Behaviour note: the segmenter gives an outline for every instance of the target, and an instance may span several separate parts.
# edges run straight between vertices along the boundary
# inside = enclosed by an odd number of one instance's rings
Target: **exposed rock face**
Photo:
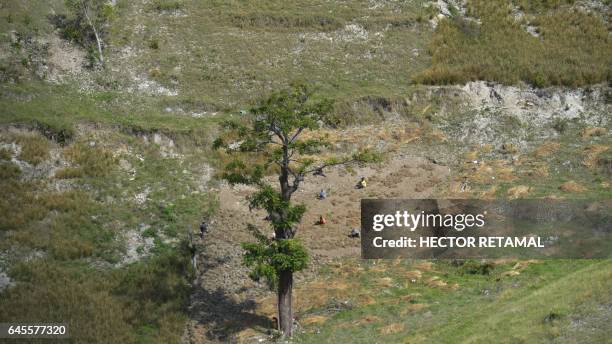
[[[496,108],[515,115],[524,121],[532,118],[537,121],[544,121],[553,117],[559,117],[565,119],[575,119],[585,115],[592,115],[599,110],[609,109],[609,105],[605,104],[606,93],[610,91],[606,88],[572,89],[555,88],[545,89],[538,89],[527,87],[506,86],[482,81],[468,83],[461,88],[467,98],[468,104],[478,110],[489,108]],[[589,124],[594,124],[603,120],[607,121],[607,115],[600,118],[588,116]]]
[[[461,142],[468,144],[494,144],[511,143],[521,148],[530,143],[558,135],[559,125],[565,123],[571,123],[593,127],[609,127],[610,121],[611,105],[606,100],[610,93],[610,88],[602,85],[594,87],[574,89],[558,88],[537,89],[532,87],[507,86],[483,81],[469,82],[463,86],[448,86],[427,88],[426,98],[430,100],[441,97],[443,104],[439,112],[434,115],[442,130],[448,133]],[[454,107],[448,104],[455,102]]]

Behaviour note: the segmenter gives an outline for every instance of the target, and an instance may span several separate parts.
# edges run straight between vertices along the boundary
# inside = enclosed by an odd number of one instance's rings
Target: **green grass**
[[[186,303],[190,294],[193,275],[190,252],[186,245],[187,231],[194,231],[204,215],[215,212],[216,197],[197,190],[202,186],[199,178],[200,168],[206,161],[207,138],[192,134],[192,130],[208,135],[204,128],[190,128],[172,123],[155,129],[175,138],[178,157],[163,156],[159,146],[143,139],[142,135],[150,135],[150,131],[136,131],[134,126],[114,126],[101,120],[93,130],[77,132],[77,125],[93,125],[80,121],[82,113],[75,111],[78,102],[68,102],[64,98],[65,122],[41,119],[44,128],[52,127],[73,133],[62,145],[33,132],[16,135],[11,132],[0,133],[0,141],[7,143],[16,141],[21,145],[36,143],[50,149],[58,150],[70,167],[58,171],[54,178],[25,180],[18,166],[10,161],[0,160],[0,189],[7,193],[0,201],[0,251],[11,253],[0,264],[18,286],[2,292],[0,299],[0,321],[47,321],[68,322],[75,343],[118,342],[125,343],[150,342],[179,343],[186,321]],[[126,249],[123,233],[148,226],[155,243],[146,256],[131,264],[118,266]],[[149,187],[151,192],[145,204],[135,205],[133,195]],[[134,173],[120,169],[119,160],[124,160],[133,167]],[[22,124],[28,114],[24,112],[16,113],[15,121]],[[123,147],[129,147],[129,151],[117,152]],[[70,110],[77,112],[70,117]]]
[[[508,188],[518,185],[525,185],[530,187],[531,191],[528,197],[545,197],[554,195],[565,198],[606,199],[610,197],[612,193],[609,187],[603,187],[601,183],[610,182],[610,168],[605,163],[609,158],[612,139],[609,135],[589,138],[580,138],[580,130],[575,127],[568,129],[554,141],[559,143],[559,148],[548,156],[538,157],[535,150],[529,153],[525,163],[517,167],[516,175],[519,179],[509,182],[500,182],[499,197],[505,197]],[[595,145],[608,146],[608,150],[595,156],[593,166],[584,166],[589,160],[588,150]],[[573,181],[584,187],[584,191],[579,192],[563,189],[562,184]],[[539,167],[545,167],[548,172],[547,175],[534,175],[532,171]]]
[[[245,108],[252,101],[276,88],[286,86],[290,81],[307,80],[320,86],[324,92],[346,99],[370,95],[400,95],[408,86],[410,74],[426,67],[427,58],[424,53],[417,57],[411,55],[410,49],[423,49],[430,34],[429,23],[421,21],[431,13],[423,1],[389,4],[380,8],[370,9],[362,2],[350,0],[339,4],[323,1],[237,1],[181,2],[178,16],[157,11],[139,12],[140,4],[129,3],[120,15],[132,19],[137,12],[138,21],[121,21],[110,29],[110,44],[117,46],[128,44],[134,49],[144,51],[125,63],[130,70],[179,92],[180,97],[199,101],[201,109],[219,110]],[[367,38],[361,38],[356,34],[343,31],[347,25],[357,25],[367,31]],[[150,48],[152,40],[156,42],[155,49]],[[144,30],[136,30],[135,26],[144,26]]]
[[[186,136],[190,140],[202,141],[210,138],[209,133],[224,116],[197,118],[186,116],[178,118],[174,115],[161,111],[162,106],[166,106],[165,99],[143,99],[136,101],[126,100],[127,95],[117,90],[83,93],[69,85],[56,85],[39,82],[0,85],[0,104],[3,109],[0,124],[23,124],[36,129],[48,138],[61,143],[69,141],[73,138],[76,124],[96,123],[118,128],[127,133],[141,134],[156,132],[168,132],[175,136]]]
[[[437,84],[447,84],[462,83],[473,80],[489,80],[509,84],[524,82],[540,87],[553,85],[578,86],[610,81],[611,69],[612,41],[609,36],[607,25],[601,17],[570,8],[562,1],[551,2],[547,1],[520,2],[527,12],[523,19],[515,20],[511,13],[511,1],[503,0],[469,2],[468,13],[481,20],[481,24],[460,18],[454,18],[442,21],[433,36],[429,49],[432,56],[432,65],[412,80],[420,83]],[[524,25],[536,26],[540,37],[534,37],[524,29]]]
[[[49,144],[47,140],[40,135],[36,134],[16,134],[13,139],[16,143],[20,145],[21,149],[19,156],[20,159],[34,165],[37,165],[49,157]]]
[[[145,4],[119,0],[117,13],[107,30],[107,69],[87,72],[85,78],[95,86],[82,91],[80,83],[69,78],[64,86],[36,81],[27,67],[33,63],[24,46],[9,44],[9,32],[15,29],[20,36],[38,38],[53,30],[47,17],[51,12],[66,13],[62,2],[4,2],[0,8],[0,44],[6,53],[0,59],[1,80],[22,80],[0,85],[0,125],[20,125],[38,133],[0,138],[5,143],[16,142],[23,148],[18,158],[36,165],[49,159],[49,150],[56,149],[68,165],[57,171],[53,180],[22,180],[20,167],[9,161],[13,152],[0,149],[0,188],[6,196],[0,199],[0,251],[10,253],[2,265],[18,286],[1,293],[0,321],[68,321],[75,342],[94,343],[179,342],[184,329],[192,270],[184,243],[187,230],[195,229],[203,216],[213,213],[218,205],[215,196],[198,191],[203,164],[223,162],[209,151],[219,122],[230,112],[248,107],[257,98],[294,80],[305,80],[318,86],[321,92],[337,101],[331,123],[339,125],[378,121],[390,110],[423,121],[453,100],[424,101],[426,88],[410,85],[410,79],[425,83],[443,83],[482,79],[512,83],[527,82],[537,85],[581,85],[610,80],[610,42],[605,24],[597,17],[567,10],[564,3],[517,1],[540,31],[542,39],[534,38],[508,19],[506,7],[470,1],[470,14],[483,20],[480,28],[461,20],[454,10],[454,19],[442,21],[434,34],[428,21],[436,13],[426,1],[386,2],[379,8],[362,1],[228,1],[158,0]],[[300,317],[316,314],[332,315],[316,335],[311,325],[296,342],[388,341],[447,342],[457,339],[478,342],[496,340],[527,341],[533,336],[545,339],[574,338],[567,326],[572,318],[598,312],[598,305],[609,301],[610,263],[591,261],[550,261],[532,266],[511,280],[500,275],[510,266],[494,267],[488,275],[475,273],[489,269],[476,264],[458,268],[440,262],[426,277],[436,275],[461,287],[456,291],[429,287],[424,282],[412,283],[389,272],[377,272],[366,262],[367,273],[348,277],[360,293],[374,297],[376,303],[329,314],[334,305],[303,310]],[[609,191],[597,186],[609,179],[610,152],[606,152],[596,169],[561,170],[546,180],[527,177],[500,186],[500,194],[516,183],[531,185],[535,196],[556,194],[576,198],[559,190],[561,183],[574,178],[588,187],[582,197],[609,198]],[[567,143],[558,155],[547,158],[546,163],[557,167],[567,160],[580,167],[584,146],[595,143],[609,144],[609,136],[581,139],[573,123],[556,125]],[[147,258],[127,266],[116,266],[126,250],[122,233],[138,229],[155,243]],[[131,74],[177,91],[179,96],[142,95],[135,90]],[[174,140],[177,156],[165,156],[150,137],[158,132]],[[343,327],[371,314],[382,320],[361,326]],[[400,322],[405,326],[399,333],[381,334],[381,327]],[[401,315],[402,308],[417,303],[428,304],[427,309]],[[150,188],[146,204],[134,203],[134,195]],[[376,284],[381,277],[392,277],[394,286],[387,288]],[[594,341],[605,336],[605,323],[592,337]],[[400,297],[418,293],[419,297],[398,301]],[[122,57],[127,45],[135,55]],[[208,113],[201,118],[191,117],[192,112]],[[126,162],[136,173],[122,170]],[[484,289],[492,291],[491,298],[482,295]],[[397,272],[412,268],[407,262]],[[411,106],[404,100],[413,97]]]
[[[26,321],[55,322],[67,323],[72,339],[75,343],[105,343],[112,342],[121,343],[156,342],[179,343],[185,320],[184,309],[189,293],[189,283],[191,274],[188,253],[180,250],[162,252],[148,260],[117,270],[99,270],[82,263],[59,262],[48,259],[39,259],[18,265],[11,270],[11,274],[19,283],[19,287],[6,291],[0,301],[1,314],[0,319],[4,322]]]
[[[357,284],[352,287],[350,295],[366,294],[374,297],[374,303],[364,306],[354,306],[344,310],[332,311],[325,307],[307,311],[300,316],[307,319],[308,315],[323,314],[330,318],[321,324],[305,326],[305,332],[296,338],[297,343],[327,343],[351,341],[357,343],[381,342],[396,343],[454,343],[458,342],[487,343],[493,342],[506,343],[526,342],[533,343],[578,339],[571,324],[574,319],[584,319],[591,312],[604,318],[584,326],[593,326],[587,337],[581,337],[582,342],[598,342],[611,334],[605,320],[606,313],[600,314],[610,301],[610,294],[612,265],[611,261],[574,260],[551,260],[529,265],[516,276],[507,276],[503,273],[512,269],[512,264],[497,265],[484,274],[470,273],[462,267],[457,267],[442,261],[435,263],[433,271],[423,273],[423,278],[414,283],[409,282],[403,274],[412,269],[412,263],[406,262],[394,266],[390,263],[378,262],[379,270],[370,271],[373,266],[368,262],[361,263],[365,271],[349,277],[347,281]],[[458,284],[457,290],[431,287],[425,281],[431,276],[438,276],[449,285]],[[391,278],[391,285],[381,287],[378,281],[384,278]],[[384,328],[394,323],[397,327],[397,332],[386,333]],[[349,305],[359,301],[359,296],[349,297]],[[427,306],[409,311],[416,304]],[[386,267],[381,273],[379,264]]]

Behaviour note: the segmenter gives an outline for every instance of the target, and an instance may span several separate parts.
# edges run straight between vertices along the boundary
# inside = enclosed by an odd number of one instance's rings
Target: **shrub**
[[[554,130],[561,134],[565,132],[567,130],[569,125],[569,121],[567,119],[561,118],[555,118],[555,119],[553,122],[552,126]]]
[[[149,43],[149,48],[156,50],[159,49],[159,43],[157,39],[152,39]]]
[[[58,178],[85,176],[90,177],[102,177],[108,175],[116,163],[116,160],[111,153],[104,149],[90,146],[80,143],[71,146],[65,149],[64,154],[71,162],[77,165],[78,170],[66,170],[63,172],[59,172]]]
[[[460,271],[463,273],[468,274],[489,275],[492,270],[494,269],[494,265],[492,263],[484,261],[468,260],[462,265]]]
[[[21,171],[19,167],[15,164],[11,162],[6,162],[2,161],[4,162],[0,162],[0,180],[6,181],[19,178],[21,174]]]
[[[46,139],[41,136],[37,134],[20,134],[15,136],[15,141],[21,146],[21,150],[19,158],[33,165],[37,165],[49,157],[49,143]]]
[[[3,148],[1,148],[0,151],[0,160],[11,160],[12,156],[12,152],[10,150]]]

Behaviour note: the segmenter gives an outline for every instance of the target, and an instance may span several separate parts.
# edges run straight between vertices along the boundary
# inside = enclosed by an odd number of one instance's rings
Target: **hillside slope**
[[[330,170],[328,178],[308,180],[295,198],[310,207],[298,232],[313,258],[309,268],[297,276],[296,305],[300,330],[294,342],[494,342],[602,342],[610,337],[610,261],[470,262],[458,266],[445,262],[386,262],[357,260],[359,241],[346,235],[359,224],[359,200],[364,197],[393,198],[437,197],[510,198],[609,198],[612,194],[612,120],[610,1],[588,0],[435,0],[321,0],[301,1],[263,0],[114,0],[105,2],[109,17],[102,29],[106,64],[99,66],[91,43],[65,25],[75,18],[62,1],[0,1],[0,187],[4,196],[0,201],[0,321],[67,321],[78,343],[165,343],[254,342],[278,340],[273,328],[274,296],[262,283],[252,282],[242,264],[242,242],[251,240],[246,223],[265,224],[263,213],[249,210],[244,199],[253,189],[242,185],[231,187],[217,177],[230,158],[210,149],[223,120],[241,115],[261,97],[296,80],[313,84],[320,95],[335,100],[333,111],[318,134],[330,139],[334,153],[348,153],[359,147],[380,150],[386,156],[382,165]],[[211,221],[209,236],[197,240],[198,225],[204,220]],[[371,178],[367,190],[352,189],[361,175]],[[314,198],[323,186],[330,196],[325,202]],[[314,224],[320,214],[330,219],[325,228]]]

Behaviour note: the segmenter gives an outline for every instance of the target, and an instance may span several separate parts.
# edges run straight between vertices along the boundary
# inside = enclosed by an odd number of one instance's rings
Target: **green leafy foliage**
[[[332,109],[333,103],[328,99],[317,97],[310,88],[302,84],[294,84],[290,88],[275,92],[238,119],[230,120],[223,123],[224,133],[212,144],[215,149],[224,149],[227,154],[238,156],[226,165],[222,177],[232,183],[257,184],[258,190],[248,198],[250,207],[266,210],[274,234],[274,238],[268,238],[251,224],[250,228],[258,242],[242,244],[245,251],[244,264],[252,269],[251,277],[256,280],[264,277],[272,288],[287,288],[278,286],[279,276],[283,273],[300,271],[306,267],[309,258],[305,249],[295,238],[296,228],[307,208],[302,204],[292,204],[291,197],[308,174],[330,166],[350,164],[376,160],[376,154],[367,151],[359,152],[349,156],[319,159],[315,156],[330,144],[322,139],[300,139],[301,134],[309,130],[317,130]],[[279,189],[275,188],[264,180],[265,173],[278,173]]]
[[[302,244],[297,239],[273,240],[269,239],[257,230],[254,226],[250,226],[250,229],[254,234],[257,239],[257,243],[243,243],[242,246],[245,251],[243,259],[245,265],[252,268],[250,277],[255,280],[265,279],[271,289],[276,289],[280,272],[285,271],[296,272],[302,270],[307,266],[308,260],[308,253]]]
[[[249,197],[250,207],[265,209],[270,216],[271,225],[275,231],[283,231],[284,229],[291,228],[296,224],[300,222],[302,217],[306,210],[305,206],[303,204],[293,205],[288,201],[282,199],[280,193],[273,189],[270,185],[262,184],[259,190],[251,196]]]

